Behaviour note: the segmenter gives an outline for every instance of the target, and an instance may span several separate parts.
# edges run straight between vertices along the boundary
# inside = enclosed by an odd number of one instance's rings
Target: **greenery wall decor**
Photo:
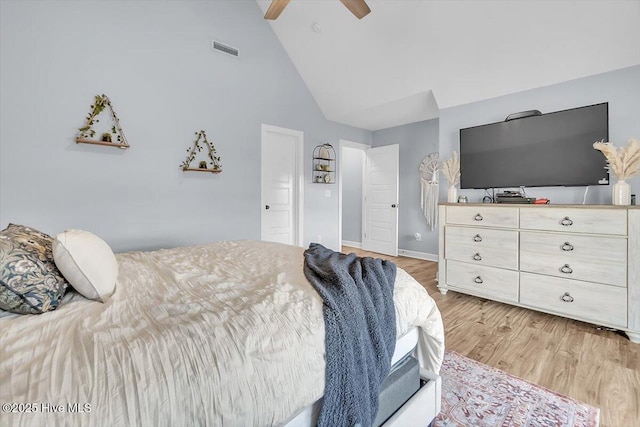
[[[114,110],[108,97],[104,94],[95,96],[94,103],[90,106],[91,110],[87,116],[85,126],[79,128],[80,134],[76,139],[76,143],[84,143],[111,146],[122,148],[128,148],[130,147],[119,124],[119,120]],[[94,139],[96,132],[93,128],[94,124],[99,122],[98,116],[107,108],[109,109],[113,122],[111,129],[111,133],[106,132],[102,134],[100,140]]]
[[[206,134],[204,130],[194,133],[197,137],[191,149],[185,150],[190,153],[187,158],[180,166],[183,171],[197,171],[204,172],[219,173],[222,171],[222,167],[220,163],[221,158],[217,156],[217,152],[213,144],[207,140]],[[200,161],[197,168],[190,166],[197,154],[202,151],[204,145],[208,148],[209,166],[207,166],[207,161]]]

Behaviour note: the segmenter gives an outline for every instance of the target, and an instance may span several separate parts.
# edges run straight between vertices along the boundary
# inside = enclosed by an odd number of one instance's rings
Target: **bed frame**
[[[422,384],[421,388],[399,409],[383,424],[383,427],[425,426],[431,424],[441,409],[441,391],[442,381],[440,376],[421,368],[420,373]]]
[[[441,410],[441,389],[442,381],[440,376],[423,368],[420,368],[420,388],[394,413],[379,427],[389,427],[426,426],[432,422]],[[391,359],[391,365],[396,367],[406,356],[415,354],[419,338],[419,327],[413,327],[397,340],[394,353]],[[317,402],[303,409],[284,423],[282,427],[308,427],[317,425],[321,405]]]
[[[441,391],[442,381],[440,376],[431,372],[420,368],[421,386],[419,390],[380,427],[392,427],[425,426],[430,425],[441,410]],[[284,427],[307,427],[317,425],[320,406],[318,404],[308,407],[288,422],[284,424]]]

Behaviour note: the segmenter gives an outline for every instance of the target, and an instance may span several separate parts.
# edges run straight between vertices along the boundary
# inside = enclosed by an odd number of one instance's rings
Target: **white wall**
[[[1,1],[0,6],[0,228],[10,222],[26,224],[52,234],[67,228],[87,229],[103,237],[117,250],[146,249],[208,242],[223,239],[260,239],[260,131],[262,122],[305,132],[305,245],[321,233],[326,246],[339,248],[337,186],[311,184],[311,159],[313,146],[343,138],[369,143],[372,133],[326,120],[254,1]],[[75,144],[74,139],[87,114],[94,95],[103,93],[110,97],[132,148],[127,150]],[[222,157],[223,172],[219,175],[181,172],[179,166],[199,129],[204,129]],[[210,50],[212,38],[240,49],[238,60]],[[327,198],[323,190],[336,190]]]

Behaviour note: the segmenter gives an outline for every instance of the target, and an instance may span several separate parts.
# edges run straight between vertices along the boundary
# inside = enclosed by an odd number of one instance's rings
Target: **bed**
[[[303,275],[303,248],[267,242],[237,241],[144,252],[116,254],[119,270],[115,293],[103,303],[92,301],[70,291],[57,309],[40,315],[4,314],[0,321],[0,402],[14,405],[1,414],[1,425],[200,425],[247,426],[294,425],[313,421],[313,412],[324,391],[324,329],[321,299]],[[437,378],[445,349],[441,315],[426,290],[407,273],[398,268],[395,283],[396,336],[406,344],[395,347],[397,353],[411,352],[418,359],[423,377]]]

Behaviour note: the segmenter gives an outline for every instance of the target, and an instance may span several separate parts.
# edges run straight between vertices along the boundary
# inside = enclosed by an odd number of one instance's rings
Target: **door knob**
[[[265,207],[266,210],[269,210],[270,208],[269,204],[268,206],[267,204]]]

